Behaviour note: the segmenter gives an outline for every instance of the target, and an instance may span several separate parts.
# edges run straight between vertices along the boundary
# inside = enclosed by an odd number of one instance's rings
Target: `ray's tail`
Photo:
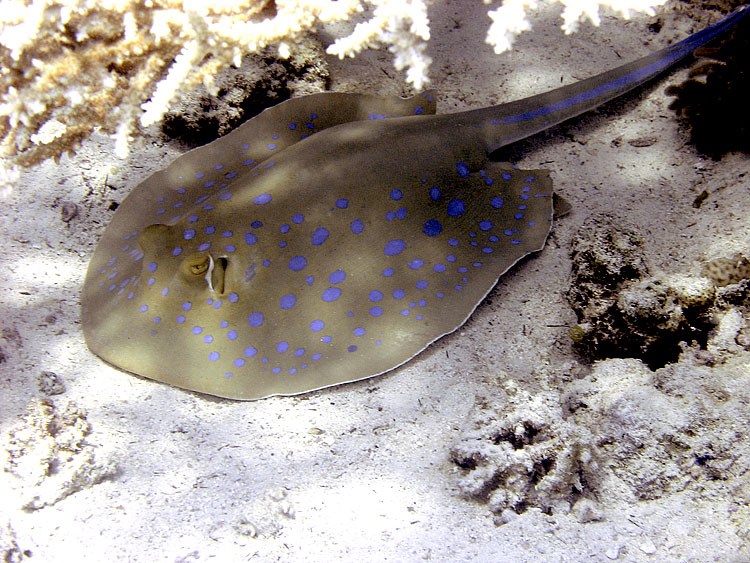
[[[750,12],[750,5],[744,5],[716,23],[673,45],[640,59],[584,80],[524,99],[500,105],[467,112],[468,121],[482,123],[486,146],[489,152],[534,134],[594,108],[650,80],[666,70],[694,51],[734,26]]]

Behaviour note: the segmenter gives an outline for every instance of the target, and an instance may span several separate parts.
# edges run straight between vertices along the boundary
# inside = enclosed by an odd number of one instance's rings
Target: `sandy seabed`
[[[116,201],[179,154],[179,147],[150,138],[137,139],[131,158],[118,162],[109,138],[94,136],[72,157],[27,171],[0,211],[2,238],[0,424],[4,472],[0,476],[0,550],[8,561],[319,561],[646,562],[750,562],[750,439],[750,353],[733,342],[743,322],[740,310],[726,310],[704,354],[688,349],[678,361],[653,372],[636,359],[613,359],[591,364],[574,352],[568,330],[578,321],[565,296],[571,282],[571,241],[589,215],[607,213],[637,227],[650,272],[697,277],[706,260],[750,252],[750,158],[735,153],[713,162],[695,153],[669,106],[665,85],[686,78],[686,65],[622,100],[521,143],[511,154],[519,168],[550,168],[556,190],[574,206],[572,212],[558,221],[545,249],[510,270],[465,325],[403,366],[383,376],[294,397],[237,402],[198,395],[114,370],[87,351],[79,323],[79,297],[86,267]],[[497,57],[483,41],[489,22],[484,4],[445,0],[431,6],[433,87],[440,91],[439,113],[486,106],[531,95],[613,68],[675,42],[717,20],[717,13],[665,11],[659,33],[648,29],[653,18],[638,16],[629,21],[605,17],[600,28],[585,24],[577,35],[561,33],[558,7],[546,8],[533,16],[534,31],[521,36],[513,52]],[[352,60],[329,60],[332,90],[394,95],[407,92],[387,52],[370,52]],[[709,195],[699,208],[692,205],[704,189]]]

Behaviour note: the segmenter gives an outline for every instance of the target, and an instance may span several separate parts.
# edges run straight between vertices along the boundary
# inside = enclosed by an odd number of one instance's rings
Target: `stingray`
[[[82,294],[82,322],[87,344],[94,353],[118,368],[182,388],[222,397],[247,400],[276,395],[293,395],[382,374],[400,365],[464,323],[502,275],[525,256],[543,249],[554,215],[551,177],[546,170],[520,170],[490,160],[492,151],[585,112],[649,80],[737,22],[748,12],[742,7],[718,23],[670,47],[616,69],[552,91],[502,105],[437,116],[433,91],[407,99],[388,99],[359,94],[323,93],[291,99],[268,109],[219,140],[186,153],[136,187],[117,209],[91,260]]]

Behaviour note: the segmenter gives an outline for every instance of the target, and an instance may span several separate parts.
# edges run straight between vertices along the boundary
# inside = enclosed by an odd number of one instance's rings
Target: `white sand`
[[[11,431],[27,445],[15,449],[25,480],[5,472],[0,475],[0,547],[10,559],[27,550],[30,561],[154,562],[197,561],[316,561],[652,562],[748,561],[750,536],[750,440],[745,436],[750,416],[750,354],[730,344],[738,326],[726,324],[728,345],[719,354],[724,364],[706,368],[688,354],[679,364],[653,374],[635,360],[611,360],[586,369],[572,350],[567,329],[577,321],[563,294],[570,283],[570,240],[589,213],[609,211],[637,225],[647,242],[645,253],[651,270],[697,275],[704,260],[750,250],[750,158],[735,153],[715,162],[699,158],[678,127],[663,88],[688,73],[684,67],[649,88],[521,145],[519,168],[551,168],[556,189],[574,205],[574,212],[558,221],[546,249],[507,274],[466,325],[397,370],[378,378],[295,397],[242,403],[197,395],[111,369],[87,350],[79,325],[79,296],[88,260],[111,214],[106,208],[179,154],[176,148],[141,139],[127,162],[115,160],[112,143],[102,136],[88,141],[74,156],[27,171],[13,195],[1,205],[2,252],[0,422],[4,455]],[[440,113],[479,107],[527,96],[615,67],[687,36],[716,19],[713,13],[663,15],[659,34],[646,29],[651,18],[605,19],[599,29],[585,23],[577,35],[563,36],[556,8],[535,15],[533,32],[522,36],[513,52],[497,57],[483,41],[489,22],[482,2],[438,1],[432,9],[433,86],[441,92]],[[492,455],[494,444],[486,436],[493,419],[500,425],[528,422],[548,430],[544,442],[487,463],[500,473],[484,477],[490,490],[500,474],[517,480],[498,492],[533,490],[526,452],[552,461],[557,469],[542,479],[525,512],[494,515],[486,503],[463,496],[460,488],[483,481],[477,473],[466,475],[451,460],[451,449],[459,445]],[[402,76],[393,70],[388,52],[330,63],[334,90],[401,94]],[[44,397],[37,386],[41,371],[52,371],[65,383],[65,393],[51,397],[60,415],[69,401],[85,412],[91,432],[67,427],[55,437],[20,421],[23,412]],[[70,479],[81,481],[83,489],[37,511],[20,509],[37,494],[40,504],[70,489]],[[592,415],[563,419],[569,395],[586,396]],[[76,202],[81,214],[66,224],[60,219],[62,202]],[[598,444],[596,460],[578,459],[571,448]],[[634,148],[628,140],[653,136],[653,145]],[[691,204],[704,188],[711,194],[699,210]],[[583,500],[569,492],[582,473]],[[114,475],[91,487],[86,482],[115,469]],[[535,507],[548,501],[554,508],[550,516]],[[58,459],[47,477],[45,456]],[[565,459],[577,460],[571,469],[562,468]]]

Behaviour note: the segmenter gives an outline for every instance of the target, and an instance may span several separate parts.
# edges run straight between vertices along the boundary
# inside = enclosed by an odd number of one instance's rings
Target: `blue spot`
[[[518,220],[522,219],[524,217],[524,213],[520,212],[514,215],[514,218]]]
[[[424,264],[424,260],[420,259],[415,259],[408,263],[409,267],[414,270],[419,270]]]
[[[263,223],[260,221],[255,220],[257,221],[253,221],[250,226],[255,229],[259,228],[263,226]]]
[[[228,297],[228,301],[231,303],[236,303],[239,299],[239,297],[237,293],[233,292],[231,293],[230,293]]]
[[[249,245],[253,245],[257,243],[257,237],[253,233],[247,232],[246,231],[244,238],[245,242]]]
[[[404,316],[408,316],[410,313],[411,312],[407,309],[400,311],[400,314]]]
[[[405,291],[402,289],[395,289],[392,294],[394,299],[401,299],[405,297]]]
[[[290,125],[288,126],[290,130],[295,130],[297,126],[296,125],[295,123],[290,123],[292,124],[288,124]]]
[[[211,335],[205,335],[203,341],[208,344],[212,342],[213,342],[213,336]]]
[[[400,239],[395,239],[390,241],[385,245],[384,250],[384,254],[387,256],[392,256],[397,255],[404,251],[406,247],[406,243]]]
[[[280,227],[280,232],[283,234],[285,234],[289,232],[291,227],[287,224],[285,224]]]
[[[264,315],[260,312],[252,312],[248,317],[248,322],[251,326],[255,327],[259,327],[263,324],[264,320]]]
[[[155,262],[150,262],[148,266],[149,273],[150,272],[155,272],[158,267],[157,263]]]
[[[307,259],[303,256],[294,256],[289,262],[288,266],[290,270],[295,271],[300,271],[305,268],[307,264]]]
[[[310,329],[315,332],[317,332],[323,329],[325,325],[325,324],[322,320],[316,319],[310,323]]]
[[[272,198],[270,194],[259,194],[253,201],[255,204],[260,205],[266,204],[272,200]]]
[[[238,334],[236,330],[231,330],[227,332],[227,335],[226,335],[229,340],[236,340],[238,336]]]
[[[154,323],[159,324],[161,321],[161,317],[154,317],[154,320],[153,318]]]
[[[534,221],[529,221],[529,226],[535,226],[536,224],[536,222]]]
[[[351,230],[353,234],[360,234],[364,229],[364,225],[362,221],[358,219],[352,221],[350,225]]]
[[[346,272],[342,270],[338,270],[329,275],[329,280],[332,285],[333,284],[337,284],[343,282],[346,277]]]
[[[225,201],[231,198],[232,197],[232,193],[226,192],[228,193],[225,193],[220,196],[219,195],[219,199]]]
[[[152,277],[148,279],[147,285],[151,286],[152,285],[155,283],[155,278]]]
[[[315,230],[312,236],[312,245],[320,245],[324,243],[328,239],[329,235],[329,231],[324,227],[320,227]]]
[[[361,336],[365,335],[366,331],[364,328],[358,327],[356,328],[355,328],[353,332],[355,336]]]
[[[355,352],[357,350],[357,346],[353,345],[350,345],[347,349],[348,352]]]
[[[275,367],[271,370],[272,372],[272,373],[276,374],[280,373],[281,369],[280,367]]]
[[[199,251],[204,251],[211,247],[211,243],[209,242],[204,242],[206,243],[202,243],[197,249]]]
[[[288,351],[289,346],[288,342],[284,341],[280,341],[277,345],[276,349],[278,353],[282,354]]]
[[[294,355],[297,357],[303,356],[305,352],[305,350],[304,348],[300,348],[296,350],[295,349]]]
[[[465,210],[465,206],[464,202],[458,199],[454,199],[448,204],[448,208],[447,212],[449,216],[455,217],[459,216],[463,214]]]
[[[436,297],[441,298],[445,297],[444,296],[444,293],[440,292],[438,292],[437,294],[436,292]]]
[[[423,307],[427,305],[427,301],[423,299],[422,299],[418,301],[418,305],[421,307]]]
[[[453,255],[450,255],[446,256],[447,261],[451,262],[455,262],[456,261],[456,257]]]
[[[317,360],[321,358],[322,356],[322,354],[321,353],[317,353],[312,356],[312,360]]]
[[[459,162],[458,164],[457,162],[457,171],[460,177],[465,178],[469,176],[469,170],[467,165],[463,162]]]
[[[195,230],[191,228],[192,229],[186,229],[184,232],[183,236],[185,240],[189,240],[195,237],[196,232]]]
[[[494,250],[492,248],[488,247],[484,247],[483,249],[482,247],[482,252],[487,253],[492,253]]]
[[[440,198],[441,194],[440,190],[436,187],[432,187],[430,190],[430,195],[431,199],[436,201]]]
[[[485,184],[489,186],[490,186],[494,184],[494,180],[493,179],[488,177],[488,178],[485,179]]]
[[[386,220],[391,221],[395,220],[396,218],[396,213],[393,211],[391,210],[386,213]]]
[[[183,311],[187,311],[191,310],[192,306],[192,303],[190,302],[184,302],[181,307]]]
[[[497,209],[501,208],[504,204],[504,200],[502,198],[498,197],[494,197],[491,201],[490,203],[493,208]]]
[[[222,328],[226,328],[228,325],[228,321],[225,320],[220,323],[220,325]]]
[[[369,300],[372,302],[378,302],[382,300],[383,298],[383,293],[377,290],[374,290],[370,292],[369,296]]]
[[[468,268],[464,267],[461,267],[457,269],[459,273],[464,273],[468,272]]]
[[[405,208],[401,208],[396,211],[396,218],[400,220],[406,219],[407,211]]]
[[[342,198],[338,199],[337,199],[335,204],[337,208],[344,209],[348,208],[348,199]]]
[[[162,296],[166,296],[168,294],[169,288],[165,287],[162,291]]]
[[[268,144],[267,147],[268,149],[272,150],[277,148],[277,145],[272,143],[270,144]]]
[[[187,318],[183,315],[178,315],[176,318],[176,322],[180,324],[184,323],[186,319]]]
[[[203,330],[203,328],[199,326],[194,326],[192,329],[192,334],[197,335],[201,334]]]
[[[225,248],[226,251],[231,253],[236,251],[236,247],[233,245],[226,245]]]
[[[424,223],[422,232],[428,236],[432,237],[436,236],[442,232],[443,228],[442,224],[438,220],[432,219]]]
[[[297,224],[301,224],[304,220],[304,215],[300,214],[294,214],[292,217],[292,219],[293,223]]]
[[[483,264],[480,262],[474,262],[472,265],[472,266],[477,267],[481,267]]]
[[[490,221],[485,220],[480,222],[479,225],[480,230],[487,231],[492,229],[494,224]]]
[[[203,184],[204,189],[205,188],[208,188],[213,186],[217,182],[213,181],[210,181]]]
[[[314,276],[308,276],[305,278],[305,282],[306,282],[308,286],[312,286],[314,282]]]
[[[244,349],[243,353],[246,357],[250,358],[254,357],[257,353],[257,349],[251,346],[248,346],[248,347]]]
[[[507,181],[511,180],[512,177],[511,174],[507,173],[502,173],[501,176],[505,181]]]
[[[428,286],[428,282],[424,280],[420,280],[416,282],[416,288],[422,290],[422,289],[426,289]]]
[[[245,365],[245,360],[242,358],[236,358],[233,363],[237,367],[241,367]]]
[[[380,317],[383,313],[383,309],[380,307],[376,306],[371,308],[370,308],[369,312],[371,316],[376,317]]]
[[[227,238],[234,236],[232,231],[225,231],[223,232],[222,233],[222,237]]]
[[[288,243],[285,241],[280,241],[278,244],[279,247],[282,248],[286,247]]]
[[[402,199],[403,195],[402,191],[398,189],[393,189],[390,193],[390,198],[397,201],[398,200]]]
[[[219,353],[215,351],[214,351],[210,353],[208,359],[210,360],[209,361],[213,362],[217,361],[220,357]]]
[[[197,215],[192,215],[188,218],[188,222],[190,223],[194,223],[198,221],[199,220],[199,216]]]
[[[286,310],[290,309],[294,307],[296,303],[296,296],[292,294],[287,294],[282,297],[280,301],[280,305],[281,309],[285,309]]]
[[[139,310],[141,311],[139,312],[146,312],[148,310],[148,306],[146,305],[142,305]]]
[[[326,302],[332,302],[337,300],[341,295],[341,289],[333,287],[329,287],[323,292],[322,296],[322,300]]]
[[[423,107],[421,106],[417,106],[415,109],[414,113],[415,115],[419,115],[423,113]]]
[[[440,273],[444,272],[447,268],[445,264],[440,263],[436,263],[433,269],[434,269],[435,272]]]
[[[328,343],[332,342],[332,337],[330,336],[325,336],[321,338],[321,342]]]

